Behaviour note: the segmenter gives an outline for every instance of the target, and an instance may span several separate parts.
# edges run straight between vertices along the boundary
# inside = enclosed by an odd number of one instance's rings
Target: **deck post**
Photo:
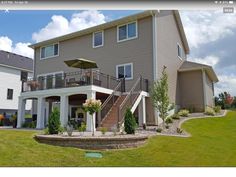
[[[63,127],[67,125],[68,121],[68,114],[69,116],[68,112],[69,114],[68,110],[69,104],[68,100],[68,96],[64,95],[63,95],[61,96],[60,97],[60,118],[61,126],[63,126]]]
[[[24,120],[25,110],[26,100],[20,97],[19,96],[18,105],[18,111],[17,116],[18,114],[17,119],[17,128],[21,128]]]
[[[36,129],[43,129],[44,127],[45,111],[45,98],[41,97],[38,98],[37,111],[37,120]]]
[[[139,126],[143,126],[141,125],[146,124],[146,105],[145,96],[142,96],[142,99],[139,104],[138,108],[139,122]]]
[[[96,115],[94,114],[95,115],[90,115],[87,111],[87,116],[86,127],[86,131],[93,132],[93,130],[96,131],[95,124],[96,126],[96,118],[95,120]],[[96,92],[91,90],[91,92],[90,90],[87,94],[87,99],[92,99],[90,98],[95,99],[96,99]]]

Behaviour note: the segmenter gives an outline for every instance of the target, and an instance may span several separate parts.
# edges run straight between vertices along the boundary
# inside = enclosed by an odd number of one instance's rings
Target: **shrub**
[[[130,108],[127,108],[125,115],[125,119],[124,123],[125,131],[127,134],[135,134],[136,122],[133,114],[132,113]]]
[[[169,125],[166,125],[165,128],[168,129],[169,129]]]
[[[117,128],[115,127],[113,127],[112,130],[114,136],[116,136],[117,132]]]
[[[176,132],[177,130],[177,133],[181,134],[183,131],[183,129],[179,128],[177,128]]]
[[[78,131],[81,132],[85,132],[86,130],[86,125],[83,121],[79,127],[78,126]]]
[[[68,135],[68,136],[72,136],[74,128],[72,124],[71,125],[69,121],[66,127],[66,131]]]
[[[166,124],[173,123],[173,119],[170,117],[168,117],[165,121]]]
[[[49,134],[49,130],[48,127],[44,129],[44,135],[48,135]]]
[[[204,114],[212,116],[216,115],[215,114],[215,112],[213,108],[207,107]]]
[[[178,114],[180,116],[184,117],[188,117],[189,113],[190,112],[186,109],[183,109],[179,111]]]
[[[31,121],[33,122],[24,122],[22,126],[24,128],[36,128],[36,121]]]
[[[175,114],[170,117],[173,119],[180,119],[180,118],[179,114]]]
[[[105,127],[101,127],[101,131],[104,136],[107,131],[107,128]]]
[[[214,109],[215,113],[220,113],[221,109],[221,106],[216,106],[212,109]]]
[[[60,113],[58,108],[56,107],[55,107],[52,112],[49,118],[49,122],[48,126],[49,130],[49,134],[57,134],[59,133],[60,123]]]
[[[155,130],[159,133],[163,132],[162,131],[162,128],[158,128]]]

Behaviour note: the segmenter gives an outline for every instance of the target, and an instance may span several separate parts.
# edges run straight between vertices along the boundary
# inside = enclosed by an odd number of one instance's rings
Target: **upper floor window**
[[[103,41],[104,36],[103,31],[101,31],[93,33],[93,48],[99,47],[103,46],[103,43],[104,39]]]
[[[116,77],[120,79],[120,78],[124,78],[130,80],[128,79],[133,79],[133,65],[132,63],[128,63],[128,64],[117,65],[116,68]]]
[[[7,98],[8,100],[12,100],[13,98],[13,89],[9,89],[8,87],[7,92]]]
[[[178,44],[177,43],[178,56],[180,59],[183,59],[183,52],[182,47]]]
[[[137,22],[133,22],[123,25],[118,26],[118,42],[127,40],[136,38],[137,36]]]
[[[59,52],[59,44],[51,44],[53,45],[49,45],[41,48],[41,57],[39,58],[43,59],[50,58],[56,56],[58,56]]]

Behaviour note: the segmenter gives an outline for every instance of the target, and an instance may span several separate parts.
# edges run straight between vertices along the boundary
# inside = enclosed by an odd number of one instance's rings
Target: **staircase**
[[[128,93],[129,94],[123,95],[121,94],[118,98],[115,94],[116,91],[120,89],[121,85],[118,85],[116,89],[113,92],[107,99],[102,106],[102,109],[100,113],[101,121],[100,125],[98,129],[98,130],[102,127],[104,127],[108,129],[108,130],[112,130],[113,126],[115,128],[119,128],[123,124],[125,112],[128,107],[132,109],[131,110],[133,113],[141,99],[141,93],[143,90],[147,92],[148,92],[148,82],[140,76],[135,83]]]
[[[101,123],[101,127],[105,127],[109,130],[111,130],[112,127],[116,127],[117,123],[118,118],[117,120],[117,118],[118,112],[117,112],[120,105],[123,101],[125,99],[126,95],[121,95],[116,101],[108,113],[102,121]]]

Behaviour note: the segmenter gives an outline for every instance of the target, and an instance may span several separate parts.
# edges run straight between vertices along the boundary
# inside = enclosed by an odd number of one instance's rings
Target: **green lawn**
[[[213,118],[189,120],[183,124],[182,128],[191,133],[192,137],[187,138],[158,136],[151,138],[145,146],[135,149],[123,150],[101,151],[104,157],[101,159],[85,158],[85,151],[74,148],[66,148],[40,144],[33,140],[34,131],[0,130],[0,166],[236,166],[236,111],[229,112],[225,118]]]

